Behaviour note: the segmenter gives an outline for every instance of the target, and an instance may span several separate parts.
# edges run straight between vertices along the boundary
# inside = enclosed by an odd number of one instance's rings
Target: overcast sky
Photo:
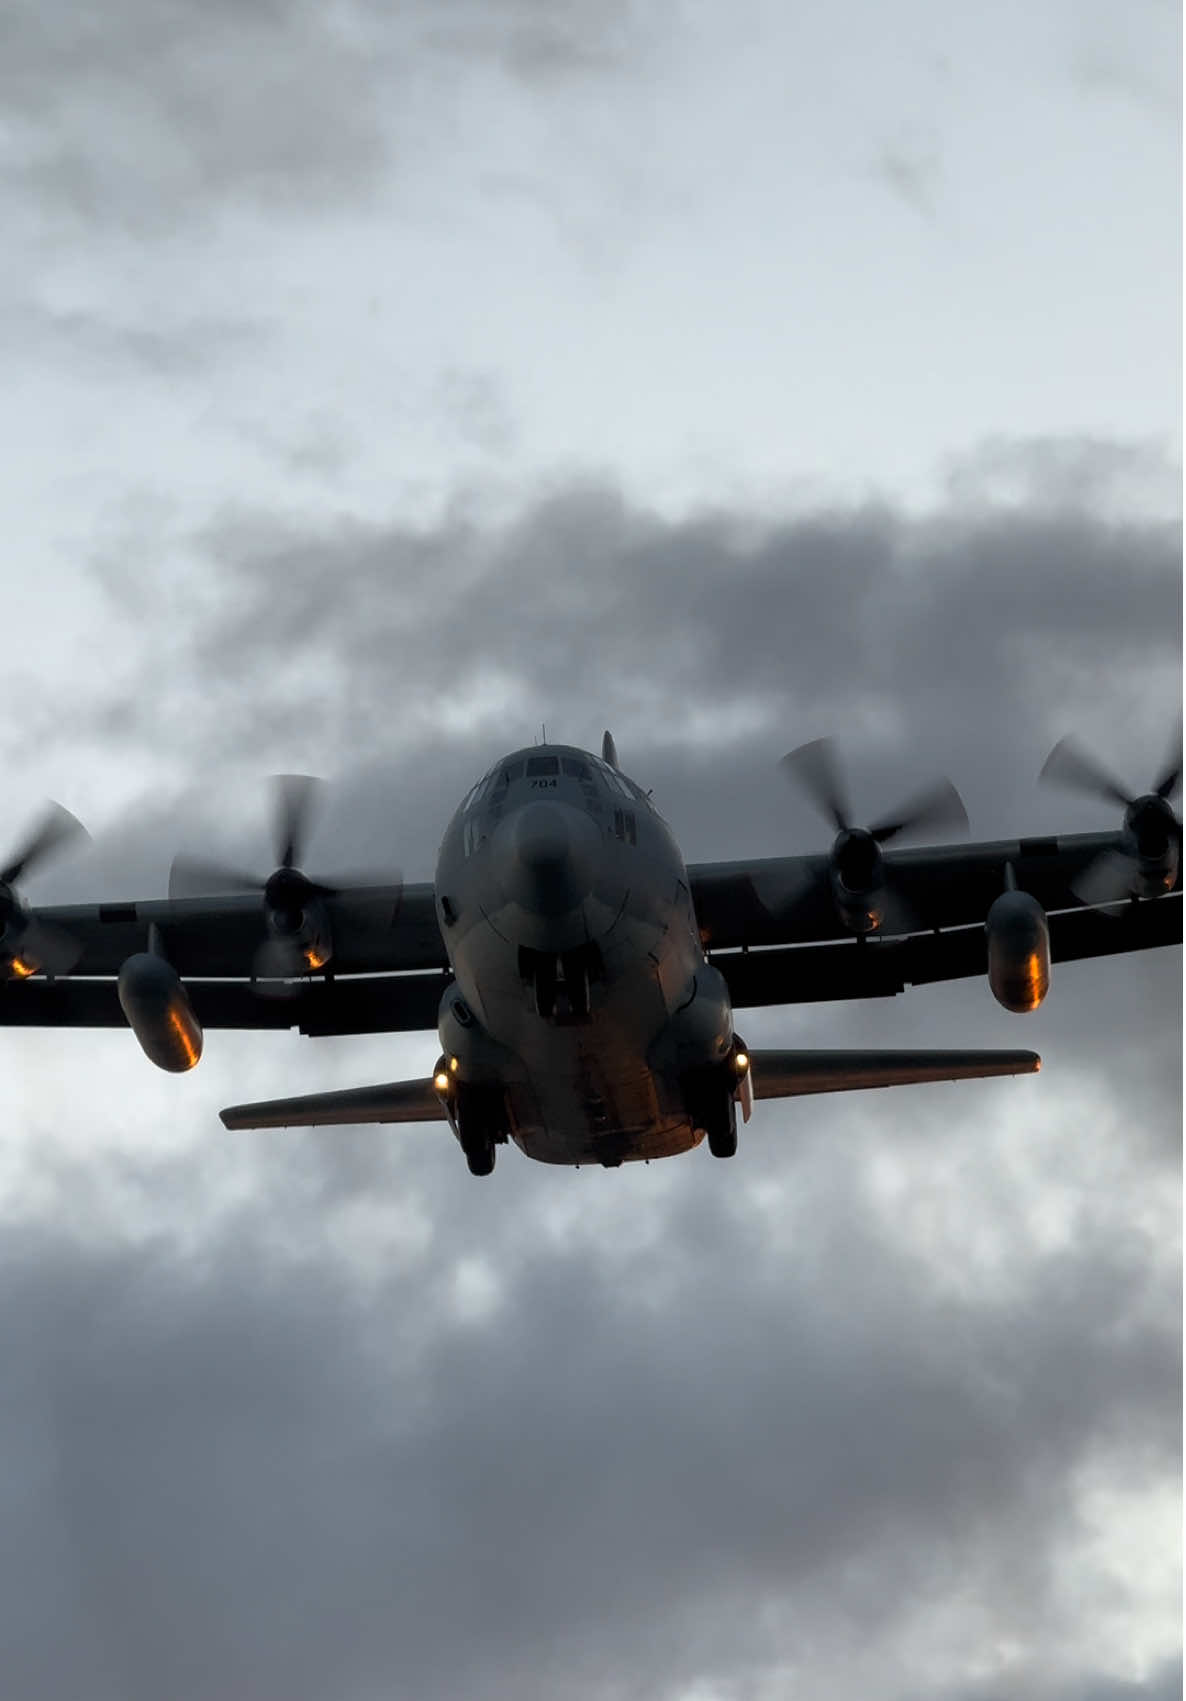
[[[114,0],[97,11],[17,0],[0,30],[0,282],[7,657],[0,692],[11,840],[48,793],[87,819],[96,844],[29,887],[32,897],[160,896],[174,850],[228,850],[266,865],[265,775],[312,770],[332,783],[307,864],[427,877],[455,801],[497,756],[539,732],[594,747],[605,724],[695,860],[823,849],[828,832],[778,780],[778,755],[825,732],[842,742],[862,814],[950,773],[980,837],[1116,826],[1107,808],[1035,788],[1053,742],[1072,729],[1136,791],[1162,763],[1180,705],[1181,250],[1179,14],[1160,0],[1054,0],[971,8],[476,0],[420,5]],[[126,1035],[0,1034],[7,1114],[0,1165],[0,1672],[21,1701],[553,1701],[1166,1701],[1181,1694],[1180,951],[1057,968],[1048,1005],[1022,1021],[972,983],[866,1004],[741,1014],[749,1044],[1032,1045],[1045,1056],[1040,1078],[761,1106],[729,1165],[706,1154],[616,1172],[547,1170],[510,1149],[479,1183],[441,1128],[225,1136],[216,1115],[227,1102],[423,1073],[437,1055],[433,1035],[322,1041],[215,1033],[192,1077],[161,1077]]]

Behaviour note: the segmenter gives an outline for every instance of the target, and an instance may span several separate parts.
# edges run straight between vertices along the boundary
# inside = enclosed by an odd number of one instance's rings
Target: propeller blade
[[[1039,778],[1044,781],[1088,793],[1127,808],[1132,800],[1115,779],[1091,756],[1083,750],[1071,737],[1060,740],[1051,752],[1043,766]]]
[[[83,953],[82,943],[61,929],[31,917],[20,941],[21,954],[27,956],[49,975],[62,976],[69,974]]]
[[[785,774],[804,791],[819,812],[832,822],[838,832],[845,831],[851,819],[851,813],[833,740],[825,737],[807,743],[784,755],[779,764]]]
[[[51,801],[40,822],[20,847],[9,864],[0,874],[0,884],[10,885],[19,880],[24,873],[48,858],[64,844],[79,837],[89,838],[87,831],[76,817],[62,806]]]
[[[1153,791],[1164,800],[1168,800],[1178,788],[1181,781],[1183,764],[1182,733],[1179,727],[1174,749],[1163,770],[1154,784]]]
[[[275,792],[274,841],[278,866],[293,867],[299,863],[301,851],[308,836],[311,812],[324,788],[324,783],[312,776],[300,775],[280,775],[274,777]]]
[[[883,935],[895,936],[915,934],[928,931],[919,914],[897,886],[887,880],[884,901],[884,923],[881,931]]]
[[[902,834],[942,826],[954,826],[966,831],[969,825],[967,812],[959,793],[950,781],[943,779],[927,790],[914,796],[898,813],[897,817],[870,829],[871,835],[878,844],[885,844]]]
[[[265,940],[256,951],[253,963],[253,979],[255,991],[263,997],[282,998],[297,996],[302,989],[301,978],[308,972],[299,946],[289,940],[273,937]]]
[[[262,891],[267,883],[257,875],[212,861],[180,855],[174,858],[170,871],[168,893],[171,900],[214,896],[241,895]]]
[[[402,893],[405,878],[400,870],[389,870],[384,873],[354,870],[350,871],[338,871],[325,880],[307,879],[307,889],[310,897],[331,899],[355,894],[364,895],[369,888],[380,888],[386,893],[394,888],[397,904]]]
[[[796,911],[809,900],[814,899],[830,903],[827,893],[828,870],[826,861],[821,861],[817,867],[803,866],[792,875],[761,874],[751,876],[750,882],[756,898],[766,913],[784,923],[790,920]]]
[[[1120,852],[1109,850],[1093,860],[1071,884],[1071,889],[1083,904],[1115,918],[1120,912],[1105,907],[1127,902],[1132,895],[1135,869],[1132,859]]]

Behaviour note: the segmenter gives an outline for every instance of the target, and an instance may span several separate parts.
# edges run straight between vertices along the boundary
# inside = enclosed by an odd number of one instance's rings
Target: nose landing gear
[[[519,955],[520,976],[530,986],[536,1014],[543,1020],[566,1024],[588,1021],[590,1011],[590,982],[601,969],[601,960],[595,944],[574,951],[558,954],[521,949]]]

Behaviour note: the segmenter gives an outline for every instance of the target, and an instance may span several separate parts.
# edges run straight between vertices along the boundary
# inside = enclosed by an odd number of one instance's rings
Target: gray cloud
[[[64,8],[20,4],[7,16],[0,90],[13,129],[5,170],[10,179],[35,190],[42,203],[111,229],[164,230],[229,198],[279,211],[332,210],[370,195],[410,148],[417,151],[425,101],[440,109],[442,76],[495,64],[527,86],[616,69],[637,43],[631,6],[592,7],[579,0],[545,8],[533,0],[504,0],[493,10],[472,0],[392,12],[361,0],[331,9],[306,3],[197,6],[188,0],[159,5],[119,0],[98,19]]]
[[[264,515],[228,514],[193,541],[164,536],[159,552],[106,547],[99,560],[113,613],[134,647],[146,561],[185,557],[170,578],[172,633],[165,651],[129,652],[138,690],[56,716],[59,735],[186,748],[193,766],[242,755],[245,724],[261,769],[292,759],[396,765],[429,742],[443,792],[546,721],[554,736],[593,739],[609,721],[636,765],[659,762],[687,795],[710,774],[723,799],[709,843],[689,855],[754,853],[754,820],[742,794],[786,747],[827,730],[848,746],[857,796],[870,810],[893,802],[937,767],[964,785],[978,832],[1004,832],[1021,806],[1089,826],[1099,811],[1049,794],[1035,803],[1031,782],[1052,743],[1067,730],[1081,731],[1134,787],[1147,783],[1163,757],[1179,690],[1179,522],[1098,506],[1104,447],[1087,443],[1080,473],[1072,446],[1036,445],[1031,488],[989,500],[969,472],[945,508],[917,518],[883,504],[765,516],[719,511],[671,521],[632,505],[609,484],[563,487],[503,521],[461,504],[433,527],[335,522],[303,530]],[[808,826],[780,801],[780,833]],[[1044,466],[1057,457],[1063,472],[1036,492]],[[776,823],[772,816],[757,825],[764,850]]]
[[[928,220],[934,220],[937,213],[937,195],[942,173],[942,160],[937,146],[911,138],[903,138],[886,144],[881,150],[874,164],[874,174],[910,210]]]
[[[213,364],[239,357],[268,341],[264,324],[248,318],[190,317],[159,309],[150,322],[83,310],[64,311],[25,303],[0,313],[0,335],[8,346],[8,357],[13,364],[34,358],[43,373],[48,359],[59,361],[74,377],[124,378],[130,373],[170,383],[182,378],[207,377]]]
[[[844,1648],[865,1639],[887,1661],[880,1687],[831,1692],[904,1694],[896,1622],[948,1593],[953,1572],[979,1594],[982,1610],[1045,1650],[1009,1681],[1011,1696],[1044,1696],[1040,1671],[1060,1636],[1059,1553],[1075,1539],[1074,1474],[1102,1442],[1142,1469],[1172,1469],[1180,1433],[1175,1301],[1165,1270],[1150,1308],[1148,1252],[1123,1236],[1115,1199],[1061,1256],[1018,1247],[1017,1285],[954,1298],[937,1293],[927,1264],[864,1187],[877,1138],[850,1107],[804,1149],[764,1139],[760,1171],[720,1173],[690,1164],[656,1196],[646,1171],[592,1233],[547,1234],[550,1193],[519,1171],[502,1191],[459,1193],[451,1157],[415,1140],[396,1151],[383,1187],[371,1173],[343,1191],[331,1143],[256,1141],[246,1152],[251,1200],[224,1217],[211,1212],[209,1161],[111,1174],[64,1164],[47,1178],[74,1207],[72,1218],[8,1225],[0,1335],[9,1368],[0,1439],[17,1494],[6,1522],[23,1581],[0,1592],[0,1647],[23,1696],[62,1694],[87,1678],[95,1697],[377,1696],[398,1685],[423,1696],[672,1696],[753,1666],[729,1693],[762,1695],[760,1668],[794,1657],[804,1635],[842,1669]],[[188,1197],[204,1217],[196,1260],[167,1229],[135,1235],[128,1198]],[[360,1201],[393,1226],[384,1267],[345,1249]],[[475,1258],[497,1286],[494,1313],[469,1321],[455,1299]],[[410,1207],[433,1223],[431,1240],[399,1250],[399,1215]],[[784,1199],[778,1218],[756,1215],[748,1189],[759,1177]]]

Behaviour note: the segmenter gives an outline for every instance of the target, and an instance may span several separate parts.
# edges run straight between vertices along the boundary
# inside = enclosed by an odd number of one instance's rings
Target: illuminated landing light
[[[435,1074],[433,1083],[435,1088],[439,1093],[443,1093],[447,1092],[450,1086],[450,1078],[448,1073],[444,1070],[440,1070]]]
[[[451,1056],[449,1062],[449,1069],[452,1074],[456,1075],[460,1067],[459,1058],[456,1056]]]
[[[743,1075],[748,1071],[750,1062],[747,1052],[740,1051],[735,1054],[733,1061],[735,1069],[739,1075]]]

